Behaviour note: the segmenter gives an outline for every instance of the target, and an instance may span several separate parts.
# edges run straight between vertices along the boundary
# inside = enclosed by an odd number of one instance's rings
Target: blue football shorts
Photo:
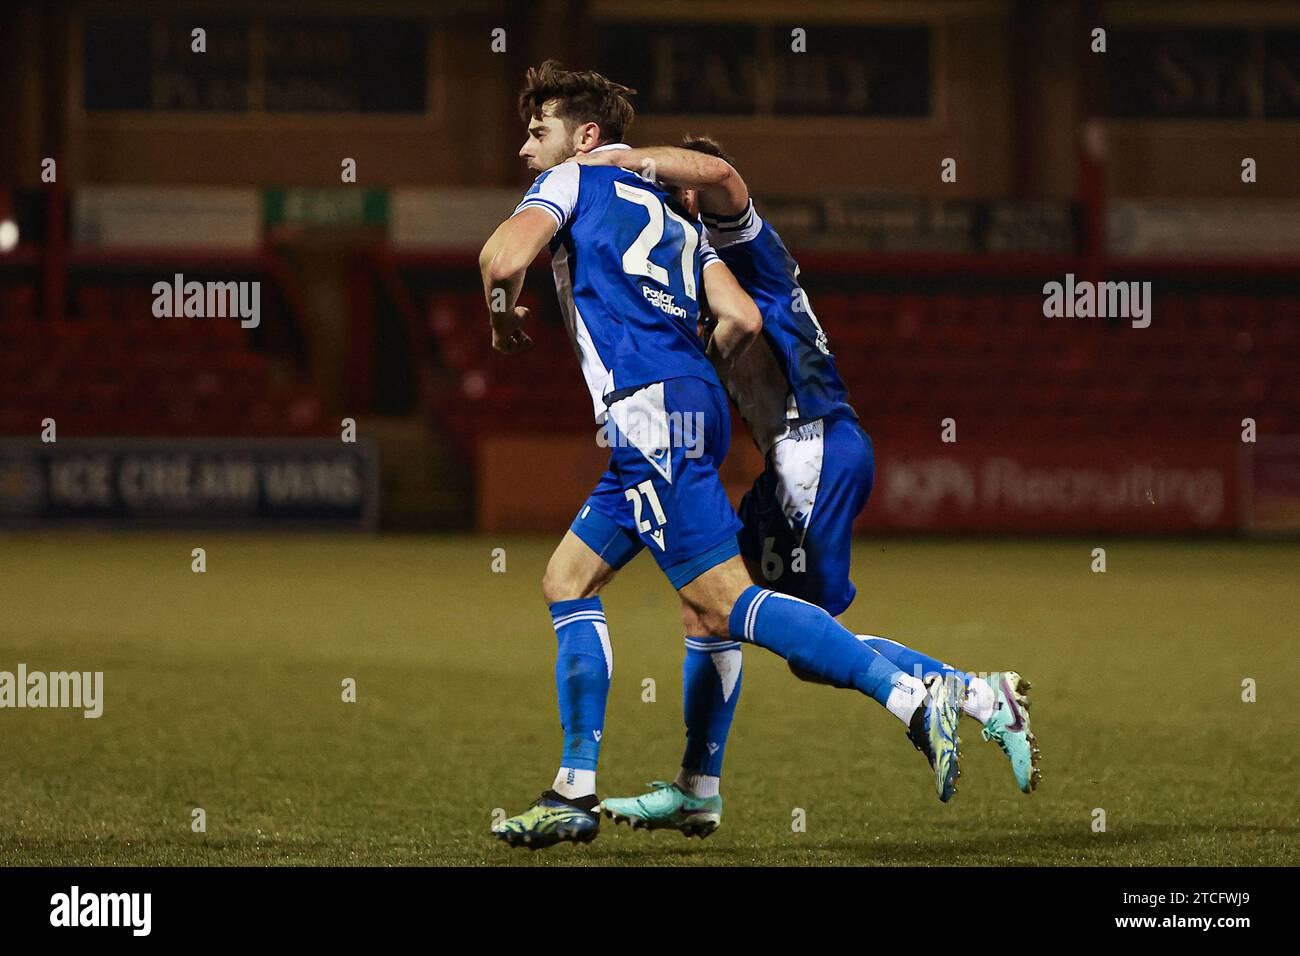
[[[738,537],[742,554],[760,567],[760,584],[820,606],[834,617],[850,607],[857,591],[849,577],[853,523],[869,498],[874,479],[874,457],[871,439],[852,418],[816,419],[793,428],[769,450],[766,467],[742,501],[738,512],[744,526]]]
[[[679,589],[700,575],[740,553],[737,537],[741,524],[729,502],[717,470],[724,459],[730,443],[730,416],[726,396],[719,384],[694,377],[678,377],[644,386],[610,402],[604,435],[611,447],[610,465],[570,526],[572,531],[599,556],[617,570],[647,548],[675,589]]]

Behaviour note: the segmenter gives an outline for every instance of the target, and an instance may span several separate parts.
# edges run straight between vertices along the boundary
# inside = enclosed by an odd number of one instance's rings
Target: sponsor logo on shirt
[[[685,319],[688,314],[686,309],[675,304],[675,295],[649,286],[642,286],[644,297],[652,304],[667,314],[680,319]]]

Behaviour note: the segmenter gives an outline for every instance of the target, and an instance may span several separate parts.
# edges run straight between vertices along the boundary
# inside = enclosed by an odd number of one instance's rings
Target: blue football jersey
[[[718,261],[698,222],[691,220],[660,188],[633,172],[614,167],[561,163],[538,176],[515,211],[539,207],[554,216],[559,227],[550,244],[555,283],[563,317],[577,353],[598,423],[604,421],[609,396],[659,381],[688,376],[719,382],[697,333],[703,269]],[[599,149],[628,148],[625,144],[609,144]]]
[[[822,418],[857,417],[848,400],[848,392],[838,372],[827,338],[798,280],[799,268],[772,226],[759,217],[751,200],[745,210],[737,216],[725,218],[702,215],[709,243],[757,305],[763,317],[763,333],[767,350],[758,343],[746,353],[727,386],[759,445],[765,451],[789,423]]]

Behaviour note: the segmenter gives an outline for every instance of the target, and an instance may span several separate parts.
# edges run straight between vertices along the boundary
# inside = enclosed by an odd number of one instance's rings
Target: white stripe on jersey
[[[701,267],[701,274],[707,268],[712,265],[720,263],[720,259],[710,243],[708,238],[707,229],[701,231],[699,246]]]
[[[596,424],[603,423],[606,416],[603,396],[614,389],[613,373],[605,366],[596,348],[587,326],[578,309],[574,297],[567,250],[561,243],[556,249],[552,257],[552,265],[558,299],[563,319],[580,362],[580,366],[592,400]]]
[[[557,228],[561,228],[571,219],[578,200],[580,181],[580,166],[575,163],[562,163],[540,174],[515,209],[515,213],[531,207],[543,208],[557,220]]]

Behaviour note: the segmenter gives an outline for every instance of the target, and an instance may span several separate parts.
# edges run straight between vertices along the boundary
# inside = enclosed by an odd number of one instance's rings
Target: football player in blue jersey
[[[799,268],[774,229],[758,215],[745,182],[715,140],[688,137],[681,147],[661,147],[586,154],[576,161],[587,166],[614,165],[669,185],[688,213],[701,215],[709,243],[763,313],[762,337],[722,377],[767,465],[741,503],[740,549],[756,582],[817,604],[836,616],[847,610],[857,592],[849,576],[852,524],[868,500],[874,477],[873,447],[849,401],[826,336],[799,281]],[[718,791],[725,741],[740,691],[741,656],[738,644],[709,638],[687,604],[684,691],[687,743],[677,780],[652,784],[652,791],[635,797],[604,799],[606,814],[639,827],[668,828],[705,835],[720,822],[722,806]],[[964,682],[962,710],[981,724],[982,738],[996,742],[1009,757],[1019,790],[1028,793],[1038,786],[1037,743],[1028,723],[1027,683],[1014,670],[982,676],[965,672],[880,636],[859,637],[904,671],[918,675],[946,674]],[[924,750],[915,727],[908,734]],[[803,679],[820,679],[792,667]]]
[[[914,731],[930,758],[936,790],[943,801],[952,798],[958,773],[959,694],[941,677],[919,680],[858,639],[819,606],[754,584],[738,549],[739,522],[716,473],[730,442],[730,414],[714,364],[729,373],[762,332],[760,311],[711,248],[699,222],[656,183],[618,166],[587,166],[564,161],[579,154],[624,151],[623,134],[633,117],[629,90],[595,73],[567,71],[550,61],[529,71],[518,107],[529,134],[520,154],[539,175],[514,212],[487,240],[479,261],[495,348],[508,355],[527,348],[526,311],[516,305],[526,269],[543,248],[549,248],[560,305],[594,408],[612,447],[609,465],[549,561],[542,586],[558,641],[555,675],[564,741],[561,765],[553,783],[527,810],[494,826],[493,833],[512,846],[540,847],[595,838],[599,824],[595,777],[612,669],[612,645],[598,591],[641,549],[648,548],[698,624],[697,636],[715,648],[749,642],[768,648],[814,678],[870,696]],[[706,346],[697,333],[702,306],[714,319],[714,330]]]

